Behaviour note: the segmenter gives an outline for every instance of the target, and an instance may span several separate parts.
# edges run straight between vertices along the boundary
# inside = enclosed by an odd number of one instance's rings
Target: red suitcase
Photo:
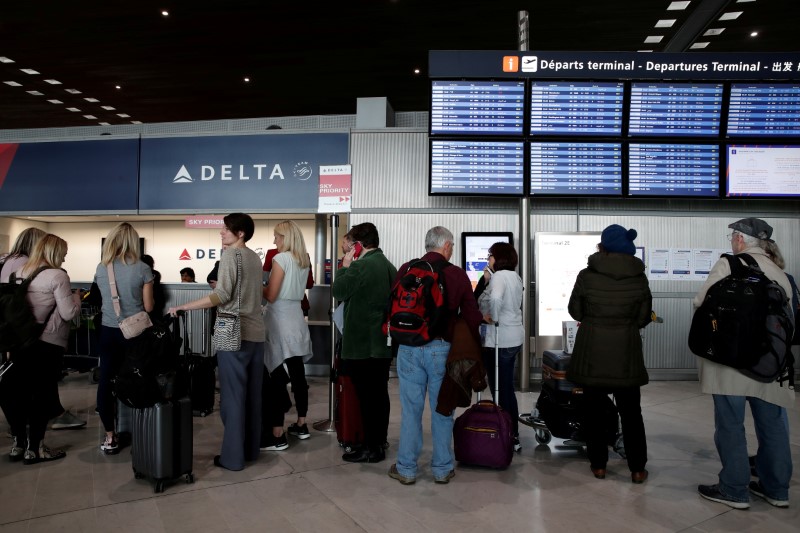
[[[353,383],[350,377],[342,372],[342,362],[340,358],[341,342],[337,343],[335,364],[335,404],[334,419],[338,442],[347,454],[357,447],[363,445],[364,437],[360,406]]]

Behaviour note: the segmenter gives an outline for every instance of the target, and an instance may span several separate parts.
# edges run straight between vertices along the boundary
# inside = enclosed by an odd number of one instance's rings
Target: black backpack
[[[386,319],[382,327],[383,333],[399,344],[414,346],[421,346],[442,335],[447,324],[448,311],[442,270],[450,264],[446,261],[427,262],[418,258],[409,262],[406,271],[392,288],[389,299]]]
[[[18,284],[16,276],[12,272],[8,283],[0,283],[0,352],[16,351],[24,349],[30,346],[39,339],[56,306],[54,306],[43,323],[37,322],[27,298],[28,287],[35,277],[50,267],[40,267],[27,278]]]
[[[718,363],[735,368],[748,377],[764,383],[789,381],[790,386],[794,384],[793,356],[791,352],[791,341],[794,329],[794,318],[789,300],[783,288],[775,281],[768,279],[755,260],[748,254],[724,255],[731,267],[731,274],[710,287],[702,304],[694,314],[689,335],[689,347],[694,354]],[[748,266],[742,265],[740,259],[744,259]]]

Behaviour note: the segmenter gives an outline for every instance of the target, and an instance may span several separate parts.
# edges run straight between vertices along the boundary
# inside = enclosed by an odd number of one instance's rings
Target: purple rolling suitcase
[[[512,461],[513,453],[513,435],[510,415],[499,406],[490,400],[481,400],[479,391],[477,403],[470,407],[456,419],[453,430],[455,460],[465,464],[500,469],[507,468]],[[499,391],[499,349],[497,340],[499,323],[495,325],[495,398]]]
[[[150,478],[155,482],[155,493],[163,492],[165,482],[183,476],[188,484],[194,481],[192,470],[193,441],[192,424],[192,410],[191,401],[187,396],[179,400],[159,403],[150,408],[133,409],[131,456],[134,474],[137,479]]]

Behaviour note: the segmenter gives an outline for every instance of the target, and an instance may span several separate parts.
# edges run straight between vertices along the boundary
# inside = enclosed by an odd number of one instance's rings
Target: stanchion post
[[[335,432],[335,426],[335,366],[336,327],[333,321],[333,312],[335,308],[335,300],[333,296],[332,289],[336,273],[336,267],[335,263],[337,255],[339,215],[332,213],[330,219],[331,233],[330,252],[331,264],[330,285],[331,289],[330,294],[330,306],[329,310],[330,326],[330,374],[329,397],[329,418],[312,423],[312,427],[316,430],[326,432]]]

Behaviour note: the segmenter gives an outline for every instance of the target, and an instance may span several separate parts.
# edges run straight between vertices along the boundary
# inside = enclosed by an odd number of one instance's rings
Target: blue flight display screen
[[[719,195],[719,145],[683,144],[650,144],[630,143],[628,163],[629,171],[628,196],[716,197]]]
[[[530,192],[532,196],[541,195],[613,195],[622,196],[622,154],[621,143],[533,142],[530,147]]]
[[[487,141],[486,140],[431,140],[431,173],[430,194],[518,195],[522,195],[524,174],[524,143],[520,141]]]
[[[546,82],[537,81],[531,84],[531,96],[530,135],[600,135],[619,136],[621,132],[624,88],[624,82]]]
[[[721,108],[723,96],[723,84],[681,84],[647,83],[632,83],[628,132],[630,137],[649,136],[688,136],[715,137],[719,135]]]
[[[523,134],[525,87],[525,81],[455,81],[433,80],[432,85],[431,116],[430,135],[512,135],[519,136]]]
[[[727,129],[727,136],[732,137],[748,136],[767,137],[800,136],[800,84],[731,84]]]

